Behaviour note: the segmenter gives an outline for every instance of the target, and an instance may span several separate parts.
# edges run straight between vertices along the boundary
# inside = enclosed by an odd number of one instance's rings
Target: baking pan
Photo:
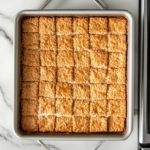
[[[134,23],[133,18],[129,12],[120,10],[30,10],[26,10],[18,13],[15,20],[15,25],[14,46],[14,61],[15,59],[14,67],[15,71],[14,80],[14,97],[13,118],[13,125],[14,133],[15,133],[17,137],[24,139],[34,139],[38,140],[42,139],[49,140],[75,140],[73,141],[80,140],[91,140],[123,140],[125,139],[131,134],[132,130],[133,117],[133,113],[134,87],[134,79],[133,81],[134,73]],[[80,134],[74,133],[69,134],[59,133],[35,133],[29,134],[24,132],[20,130],[19,126],[20,118],[20,74],[21,66],[20,62],[21,40],[21,21],[23,17],[30,17],[33,16],[85,16],[111,16],[115,17],[119,16],[123,16],[127,19],[128,23],[127,32],[127,41],[128,45],[127,56],[127,113],[126,124],[126,128],[125,132],[121,133],[91,133],[87,134],[87,133]]]

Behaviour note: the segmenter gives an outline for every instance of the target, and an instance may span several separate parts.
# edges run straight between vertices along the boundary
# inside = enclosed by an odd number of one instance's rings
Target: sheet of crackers
[[[37,17],[23,18],[22,23],[22,41],[21,64],[21,89],[20,93],[21,103],[21,119],[20,126],[22,130],[29,132],[52,132],[75,133],[120,132],[124,132],[126,127],[126,107],[127,99],[126,95],[127,71],[127,20],[123,17],[98,17]]]

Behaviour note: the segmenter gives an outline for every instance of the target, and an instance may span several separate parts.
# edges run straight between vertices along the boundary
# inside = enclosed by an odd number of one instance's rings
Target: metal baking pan
[[[123,140],[127,138],[131,133],[132,132],[133,116],[133,112],[134,106],[133,108],[134,92],[134,56],[134,23],[132,15],[129,12],[120,10],[29,10],[25,11],[22,11],[17,14],[15,21],[15,25],[14,46],[14,61],[15,59],[14,67],[15,71],[14,80],[14,97],[13,118],[13,126],[14,132],[16,136],[23,139],[46,140],[69,140],[75,140],[73,141],[80,140],[88,141],[95,140]],[[127,39],[128,46],[127,55],[127,113],[126,124],[126,128],[125,132],[121,133],[97,133],[93,134],[93,133],[88,134],[82,133],[84,134],[71,133],[73,134],[55,133],[36,133],[28,134],[21,131],[19,127],[19,123],[20,117],[19,118],[20,108],[20,61],[21,39],[21,19],[26,16],[26,17],[35,16],[114,16],[124,16],[127,20],[128,21],[127,34],[128,38]]]

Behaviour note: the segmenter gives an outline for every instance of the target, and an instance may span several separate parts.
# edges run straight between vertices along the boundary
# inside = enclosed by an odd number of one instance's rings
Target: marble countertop
[[[14,101],[12,96],[13,94],[13,81],[14,83],[13,76],[14,71],[13,64],[14,61],[13,56],[13,46],[14,24],[14,20],[16,13],[21,10],[28,9],[36,9],[40,8],[45,1],[43,0],[4,0],[0,0],[0,150],[7,150],[9,149],[14,150],[32,150],[34,149],[39,150],[43,149],[36,141],[28,140],[23,140],[19,139],[14,135],[12,127],[13,116],[12,115],[12,105]],[[138,127],[137,102],[138,98],[137,94],[137,90],[136,88],[135,99],[134,124],[133,131],[131,135],[127,140],[123,141],[107,141],[103,143],[99,150],[106,150],[111,148],[111,150],[138,150]],[[53,0],[45,9],[69,9],[67,8],[73,9],[77,8],[78,9],[99,9],[97,5],[91,0]],[[54,146],[51,150],[91,150],[99,141],[75,141],[77,142],[69,141],[43,141],[50,146],[48,147]],[[116,8],[129,10],[133,14],[136,23],[135,30],[138,31],[138,0],[104,0],[105,4],[112,9],[116,9]],[[138,32],[136,32],[136,36],[135,41],[136,39],[135,58],[135,64],[137,64],[138,59]],[[134,70],[137,72],[137,65]],[[137,78],[134,79],[137,81]]]

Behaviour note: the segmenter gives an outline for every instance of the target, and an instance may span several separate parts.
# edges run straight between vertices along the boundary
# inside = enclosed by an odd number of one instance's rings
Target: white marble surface
[[[12,96],[13,88],[13,70],[14,72],[13,63],[13,43],[14,25],[14,21],[15,15],[18,11],[26,9],[38,9],[44,2],[44,0],[0,0],[0,150],[29,150],[38,149],[36,150],[44,149],[35,141],[23,140],[19,139],[13,134],[12,127],[12,118],[13,120],[12,111],[12,104],[14,100]],[[135,111],[134,120],[134,125],[133,132],[127,140],[123,141],[108,141],[106,142],[98,149],[105,150],[109,149],[114,150],[138,150],[138,134],[137,115],[136,111]],[[99,9],[92,0],[53,0],[45,9],[64,9],[68,8],[73,9],[77,8],[80,9]],[[66,141],[45,141],[49,146],[52,145],[56,147],[51,149],[64,150],[91,150],[93,146],[99,142],[97,141],[80,141],[74,142]],[[116,8],[129,10],[134,16],[136,23],[135,28],[137,32],[138,26],[138,0],[104,0],[105,3],[109,8],[116,9]],[[135,94],[135,110],[137,109],[137,94]],[[136,49],[135,51],[136,55],[136,59],[138,55],[137,51],[138,47],[137,42],[137,37],[136,40]],[[138,36],[136,31],[136,37]],[[137,58],[135,61],[138,62]]]

